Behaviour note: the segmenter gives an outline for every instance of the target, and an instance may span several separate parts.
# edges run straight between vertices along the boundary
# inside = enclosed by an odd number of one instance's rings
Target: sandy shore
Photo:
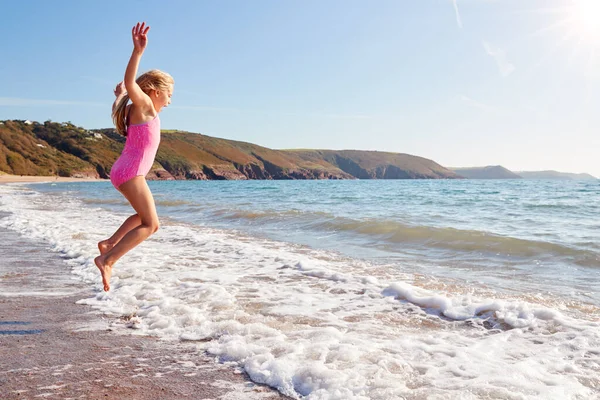
[[[65,177],[47,176],[24,176],[16,175],[0,174],[0,184],[5,183],[14,183],[41,182],[86,182],[109,181],[104,179],[82,178]]]
[[[168,342],[149,337],[129,335],[123,320],[100,314],[89,306],[77,305],[76,300],[93,296],[93,290],[70,274],[68,268],[58,254],[49,251],[47,247],[19,237],[13,232],[0,227],[0,399],[34,399],[39,397],[54,399],[219,399],[281,399],[286,398],[270,388],[252,383],[243,373],[233,367],[217,363],[207,355],[202,353],[193,342]]]

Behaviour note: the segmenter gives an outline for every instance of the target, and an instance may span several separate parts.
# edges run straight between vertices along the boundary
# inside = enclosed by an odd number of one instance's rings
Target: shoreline
[[[239,213],[240,221],[212,224],[223,220],[198,217],[183,222],[175,220],[189,209],[178,201],[207,198],[221,210],[240,203],[244,212],[266,195],[262,184],[246,190],[218,187],[212,191],[202,188],[168,197],[164,214],[176,218],[164,224],[161,233],[137,251],[118,274],[121,287],[109,303],[101,294],[97,268],[90,262],[97,254],[96,243],[122,221],[123,199],[94,203],[103,184],[61,184],[0,185],[0,207],[8,217],[0,220],[0,225],[42,244],[40,249],[22,239],[5,248],[0,227],[0,309],[34,308],[36,313],[47,314],[42,301],[90,299],[81,301],[105,312],[92,314],[83,322],[103,334],[88,339],[76,326],[61,325],[63,333],[30,350],[28,339],[41,337],[42,333],[22,336],[20,352],[53,351],[54,343],[72,334],[79,335],[70,345],[95,350],[92,360],[75,362],[47,356],[24,367],[4,367],[14,353],[3,355],[4,336],[0,336],[0,388],[10,379],[28,382],[26,374],[41,375],[35,368],[45,368],[45,375],[66,374],[72,391],[91,378],[45,367],[50,359],[87,369],[107,366],[110,375],[106,385],[137,385],[141,379],[159,380],[194,373],[196,368],[216,371],[222,364],[203,360],[203,349],[243,362],[246,354],[263,354],[245,365],[250,374],[304,394],[318,396],[363,392],[367,397],[386,399],[372,378],[376,373],[392,394],[408,397],[454,397],[464,390],[483,397],[493,394],[551,398],[559,386],[565,396],[594,397],[600,382],[594,378],[593,350],[600,347],[599,325],[596,319],[595,258],[574,272],[563,259],[572,260],[580,254],[570,251],[566,240],[547,247],[548,240],[526,241],[519,237],[544,231],[548,208],[536,207],[524,214],[523,225],[514,222],[514,234],[475,240],[474,231],[439,218],[450,207],[457,210],[453,217],[471,219],[474,210],[462,191],[453,194],[445,187],[411,189],[413,203],[395,187],[372,194],[372,187],[364,187],[340,201],[347,192],[332,193],[326,186],[293,189],[294,201],[283,207],[291,196],[268,196],[264,209],[276,209],[276,223],[284,222],[288,226],[272,234],[258,224],[250,226],[256,215]],[[494,212],[486,225],[494,229],[494,220],[536,200],[572,194],[558,221],[564,223],[566,233],[597,235],[588,228],[587,192],[596,197],[595,185],[557,190],[558,186],[541,183],[514,204],[504,201],[523,189],[500,190],[498,184],[484,186],[492,199],[478,203]],[[416,220],[410,238],[452,239],[451,247],[439,249],[431,241],[411,243],[402,236],[386,242],[380,234],[407,226],[392,213],[405,207],[408,221],[429,213],[441,226],[432,232],[427,220]],[[350,217],[337,222],[359,221],[373,212],[387,216],[341,230],[342,241],[304,223],[318,221],[328,230],[349,225],[326,223],[337,215],[327,213],[331,199],[335,206],[358,205]],[[43,330],[34,313],[15,316],[10,312],[0,313],[0,320],[29,322],[24,326],[5,324],[0,330]],[[19,278],[24,269],[47,264],[39,255],[67,258],[44,275]],[[373,243],[397,247],[402,240],[402,255],[378,257]],[[308,213],[325,211],[308,220],[306,213],[278,214],[296,207],[296,201],[309,204]],[[35,378],[34,387],[56,387],[65,383]],[[1,299],[30,291],[24,301],[9,303]],[[355,227],[374,233],[353,243]],[[493,380],[507,369],[514,368],[510,380]],[[54,291],[45,294],[42,278],[53,282]],[[73,289],[63,278],[71,276],[78,286]],[[148,390],[153,395],[166,386],[153,386]],[[182,388],[199,383],[192,380],[183,381]],[[533,230],[526,217],[541,225]],[[102,216],[89,211],[102,206]],[[182,362],[194,362],[184,372]],[[139,340],[141,331],[153,335]],[[82,305],[77,312],[86,313],[89,308]],[[366,383],[356,389],[356,378]],[[174,354],[163,354],[166,345]],[[419,368],[431,371],[424,377]],[[312,383],[323,380],[318,389]]]
[[[20,175],[0,174],[0,184],[7,183],[31,183],[54,182],[108,182],[108,179],[94,178],[82,178],[68,177],[46,176],[36,176]]]
[[[202,352],[194,342],[166,341],[128,331],[126,319],[102,313],[87,305],[75,304],[79,300],[96,296],[92,288],[76,279],[58,254],[49,250],[49,246],[24,238],[5,228],[0,229],[0,307],[3,311],[0,316],[0,384],[3,400],[45,397],[56,398],[98,398],[144,400],[148,399],[225,398],[233,400],[286,399],[284,395],[269,387],[252,382],[240,368],[215,361],[214,357]]]

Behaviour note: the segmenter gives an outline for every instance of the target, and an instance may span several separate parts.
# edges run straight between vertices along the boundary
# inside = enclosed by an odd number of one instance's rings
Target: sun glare
[[[554,17],[546,20],[546,25],[534,32],[533,35],[547,35],[555,41],[553,50],[541,58],[544,60],[560,48],[565,54],[564,60],[571,66],[580,66],[583,73],[587,78],[600,81],[600,0],[557,0],[563,6],[536,9],[532,10],[540,15],[550,15]],[[537,66],[543,62],[539,61]]]
[[[586,38],[600,41],[600,0],[573,0],[573,20],[581,34],[585,36]]]

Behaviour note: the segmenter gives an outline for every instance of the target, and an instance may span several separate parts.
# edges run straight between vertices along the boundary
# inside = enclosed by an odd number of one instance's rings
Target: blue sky
[[[176,82],[172,105],[161,114],[162,128],[186,130],[224,138],[250,142],[273,148],[312,148],[377,150],[407,153],[429,158],[445,166],[502,165],[513,170],[554,170],[599,174],[600,127],[600,0],[351,0],[155,1],[3,1],[0,32],[0,119],[71,121],[87,128],[109,127],[114,85],[121,80],[132,48],[131,27],[139,20],[151,25],[148,45],[139,72],[157,67],[172,74]]]

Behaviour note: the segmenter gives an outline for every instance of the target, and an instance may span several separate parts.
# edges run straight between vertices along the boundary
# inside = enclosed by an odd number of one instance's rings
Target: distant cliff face
[[[358,179],[457,179],[458,175],[431,160],[407,154],[372,151],[342,150],[342,151],[325,150],[301,151],[297,150],[292,152],[303,159],[321,159]]]
[[[544,171],[511,171],[501,166],[489,166],[485,167],[461,168],[451,168],[452,171],[465,178],[472,179],[541,179],[564,180],[595,180],[598,178],[586,173],[567,173],[550,170]]]
[[[194,133],[175,131],[162,131],[161,144],[148,179],[242,180],[248,179],[456,179],[458,175],[431,160],[406,154],[370,151],[296,150],[274,150],[249,143],[216,138]],[[66,123],[45,122],[41,123],[25,121],[0,121],[0,171],[20,175],[44,175],[77,176],[109,178],[111,166],[120,154],[126,139],[113,129],[89,130]]]
[[[597,178],[589,174],[585,173],[568,173],[555,171],[551,170],[545,171],[516,171],[516,173],[525,179],[541,179],[564,180],[596,180]]]
[[[522,177],[507,169],[501,166],[487,166],[485,167],[461,168],[453,168],[452,170],[459,175],[465,178],[472,179],[522,179]]]

